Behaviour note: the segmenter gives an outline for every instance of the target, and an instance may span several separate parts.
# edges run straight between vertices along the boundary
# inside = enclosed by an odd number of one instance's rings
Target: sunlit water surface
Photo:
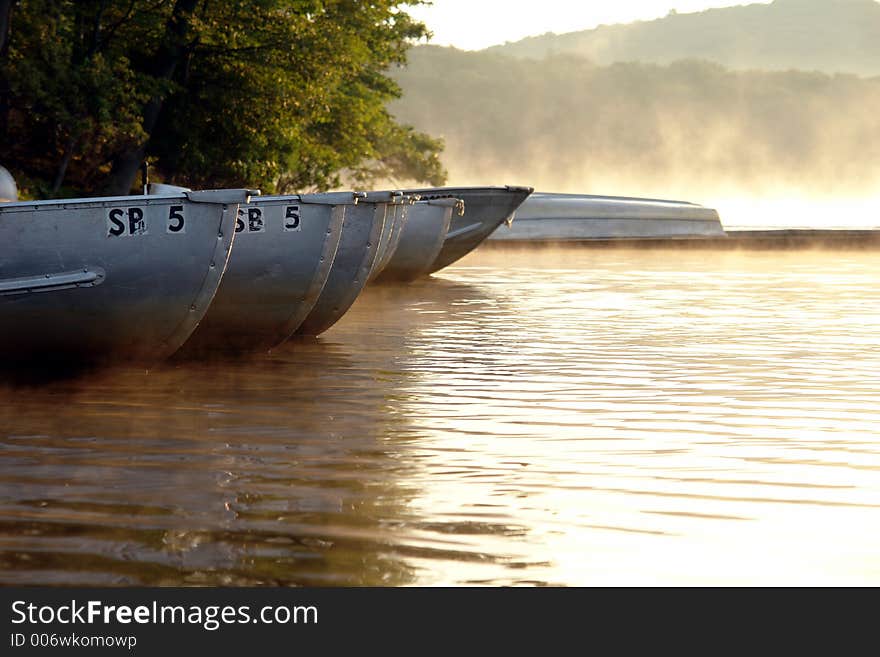
[[[429,280],[409,286],[370,288],[341,322],[316,343],[292,344],[252,361],[116,371],[47,384],[0,386],[0,582],[7,584],[559,585],[880,584],[880,254],[875,251],[692,251],[571,248],[512,250],[487,246]]]

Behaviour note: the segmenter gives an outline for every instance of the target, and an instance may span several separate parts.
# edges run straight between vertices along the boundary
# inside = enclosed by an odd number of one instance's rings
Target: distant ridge
[[[424,46],[412,50],[408,66],[393,73],[404,94],[388,108],[398,120],[445,140],[444,162],[453,184],[526,184],[537,189],[644,197],[704,199],[710,188],[720,194],[792,192],[803,189],[815,194],[877,194],[880,179],[880,76],[801,71],[732,70],[718,63],[689,58],[666,64],[635,62],[596,65],[575,55],[556,55],[545,59],[515,58],[492,52]]]
[[[658,20],[603,26],[590,30],[562,34],[547,34],[488,48],[484,51],[522,58],[542,59],[552,54],[574,54],[586,57],[599,66],[623,61],[639,61],[663,64],[682,59],[693,58],[709,60],[734,69],[788,70],[792,69],[824,71],[828,73],[845,72],[868,76],[880,75],[880,3],[874,0],[776,0],[770,4],[753,4],[682,14],[672,13]]]

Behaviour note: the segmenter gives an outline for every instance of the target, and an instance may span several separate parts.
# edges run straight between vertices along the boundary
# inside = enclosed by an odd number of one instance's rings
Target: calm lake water
[[[880,251],[752,251],[504,248],[487,246],[432,278],[409,286],[369,288],[339,324],[317,341],[285,345],[272,354],[245,361],[114,371],[40,385],[0,385],[0,584],[418,585],[880,585]]]

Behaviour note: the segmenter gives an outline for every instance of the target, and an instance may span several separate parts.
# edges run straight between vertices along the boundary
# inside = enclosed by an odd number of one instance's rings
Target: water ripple
[[[432,278],[412,285],[369,288],[341,322],[319,340],[290,343],[265,356],[229,362],[167,366],[152,371],[118,370],[36,386],[0,386],[0,584],[387,585],[880,584],[880,263],[873,252],[767,252],[486,248]]]

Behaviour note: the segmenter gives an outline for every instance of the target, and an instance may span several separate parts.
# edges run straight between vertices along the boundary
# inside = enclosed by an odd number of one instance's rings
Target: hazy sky
[[[410,7],[407,12],[427,25],[435,35],[430,42],[437,45],[451,45],[461,49],[473,50],[548,32],[562,33],[592,28],[598,25],[652,19],[664,16],[673,8],[680,13],[699,11],[709,8],[761,2],[768,0],[655,0],[433,0],[433,5]]]

